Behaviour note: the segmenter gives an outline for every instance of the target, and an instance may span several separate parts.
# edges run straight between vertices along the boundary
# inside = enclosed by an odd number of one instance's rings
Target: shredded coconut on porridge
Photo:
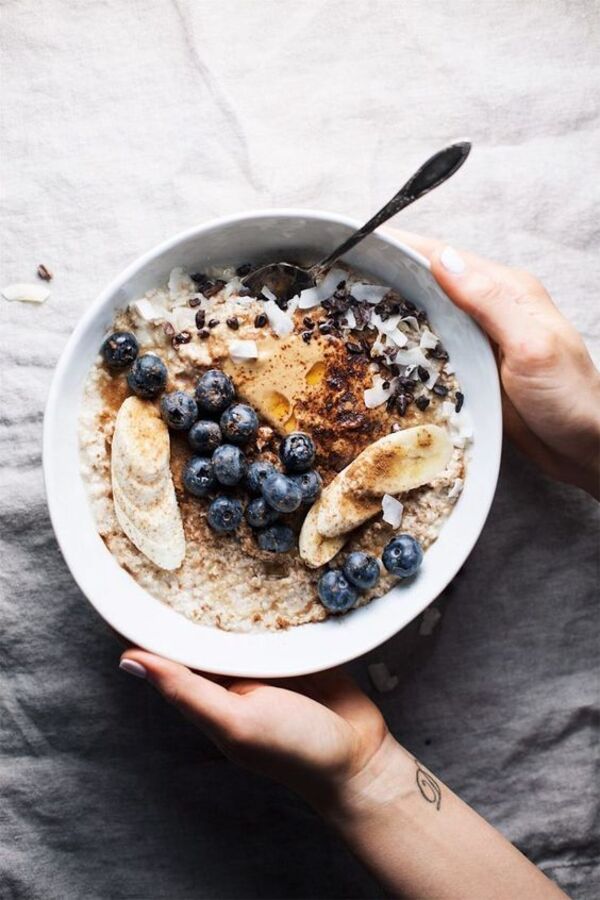
[[[396,584],[410,556],[430,547],[460,494],[465,480],[465,452],[472,435],[455,372],[425,313],[387,287],[376,285],[356,272],[338,267],[320,284],[285,302],[264,287],[261,297],[251,296],[240,280],[250,266],[190,274],[174,268],[166,285],[152,290],[118,313],[84,388],[79,427],[82,472],[99,533],[119,564],[150,594],[196,622],[229,630],[279,629],[319,620],[378,598]],[[222,444],[231,450],[194,451],[189,425],[194,419],[220,421],[196,387],[198,380],[215,370],[236,390],[232,403],[249,408],[221,420]],[[443,467],[414,489],[388,490],[428,461],[414,461],[404,444],[416,434],[425,455],[423,437],[438,440]],[[264,491],[250,489],[246,467],[257,461],[271,464],[279,474]],[[129,433],[141,420],[155,443],[152,480],[144,468],[145,439]],[[356,550],[379,562],[367,587],[345,562],[361,563]],[[319,567],[302,546],[316,537],[319,553],[331,545],[328,561]],[[162,548],[173,563],[160,561],[147,547]],[[344,532],[346,509],[358,524]],[[303,465],[301,454],[312,448],[314,461]],[[123,431],[114,445],[117,416]],[[300,434],[305,440],[295,444],[285,439]],[[399,534],[409,536],[406,546],[397,543]],[[294,492],[306,492],[299,506]],[[311,516],[317,532],[308,534]]]

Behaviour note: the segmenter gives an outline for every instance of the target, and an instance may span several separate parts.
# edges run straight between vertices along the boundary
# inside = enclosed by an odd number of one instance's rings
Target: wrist
[[[410,796],[416,788],[416,765],[412,756],[388,733],[384,738],[380,746],[363,768],[349,778],[335,787],[324,800],[317,805],[317,811],[334,827],[347,827],[358,822],[380,816],[389,806],[397,804]]]

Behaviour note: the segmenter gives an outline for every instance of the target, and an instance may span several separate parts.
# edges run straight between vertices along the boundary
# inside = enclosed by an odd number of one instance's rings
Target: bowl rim
[[[61,353],[52,376],[43,416],[42,468],[48,511],[56,539],[71,576],[86,599],[99,615],[113,630],[137,646],[139,641],[130,630],[118,625],[99,607],[83,585],[75,557],[57,521],[57,506],[60,501],[53,493],[52,424],[54,411],[60,401],[60,384],[68,371],[74,350],[97,313],[125,283],[156,258],[183,243],[204,233],[249,220],[257,221],[274,217],[311,219],[356,229],[363,223],[351,217],[318,209],[289,207],[268,207],[247,210],[211,219],[183,230],[156,245],[134,259],[102,289],[78,320]],[[255,671],[249,672],[247,666],[226,665],[222,668],[212,665],[204,670],[218,675],[264,678],[293,677],[324,670],[359,658],[387,641],[402,630],[436,599],[437,594],[418,612],[400,625],[393,619],[387,629],[379,629],[375,635],[365,640],[359,655],[351,649],[339,653],[325,664],[284,668],[258,664]],[[471,553],[482,532],[495,495],[500,467],[502,448],[502,420],[500,382],[492,349],[486,335],[471,318],[472,323],[483,338],[483,352],[488,355],[493,382],[488,387],[494,396],[495,422],[499,438],[494,445],[494,454],[488,461],[487,495],[479,506],[476,524],[471,531],[471,538],[463,543],[464,551],[460,564],[449,566],[450,582]],[[420,267],[429,271],[431,267],[428,259],[389,232],[376,230],[373,236],[396,248]],[[167,657],[158,637],[153,648],[152,641],[144,641],[144,649],[199,670],[197,662],[170,652]],[[307,623],[307,627],[326,623]]]

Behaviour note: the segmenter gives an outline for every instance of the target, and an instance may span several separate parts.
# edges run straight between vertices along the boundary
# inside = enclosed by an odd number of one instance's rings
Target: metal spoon
[[[413,175],[389,202],[365,224],[342,243],[324,260],[307,268],[284,262],[265,265],[247,275],[241,282],[256,295],[260,295],[262,288],[266,285],[278,299],[289,299],[301,291],[318,283],[338,259],[354,247],[378,227],[401,210],[444,182],[456,172],[465,161],[471,149],[470,142],[458,142],[440,151],[427,160]]]

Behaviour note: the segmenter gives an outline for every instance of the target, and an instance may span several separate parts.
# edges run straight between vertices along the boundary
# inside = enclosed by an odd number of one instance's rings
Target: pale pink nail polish
[[[147,679],[147,671],[144,666],[136,661],[127,658],[120,660],[119,668],[125,672],[139,678],[143,679]]]
[[[465,262],[454,248],[447,246],[442,252],[440,256],[440,260],[445,269],[454,275],[458,275],[464,272],[465,268]]]

